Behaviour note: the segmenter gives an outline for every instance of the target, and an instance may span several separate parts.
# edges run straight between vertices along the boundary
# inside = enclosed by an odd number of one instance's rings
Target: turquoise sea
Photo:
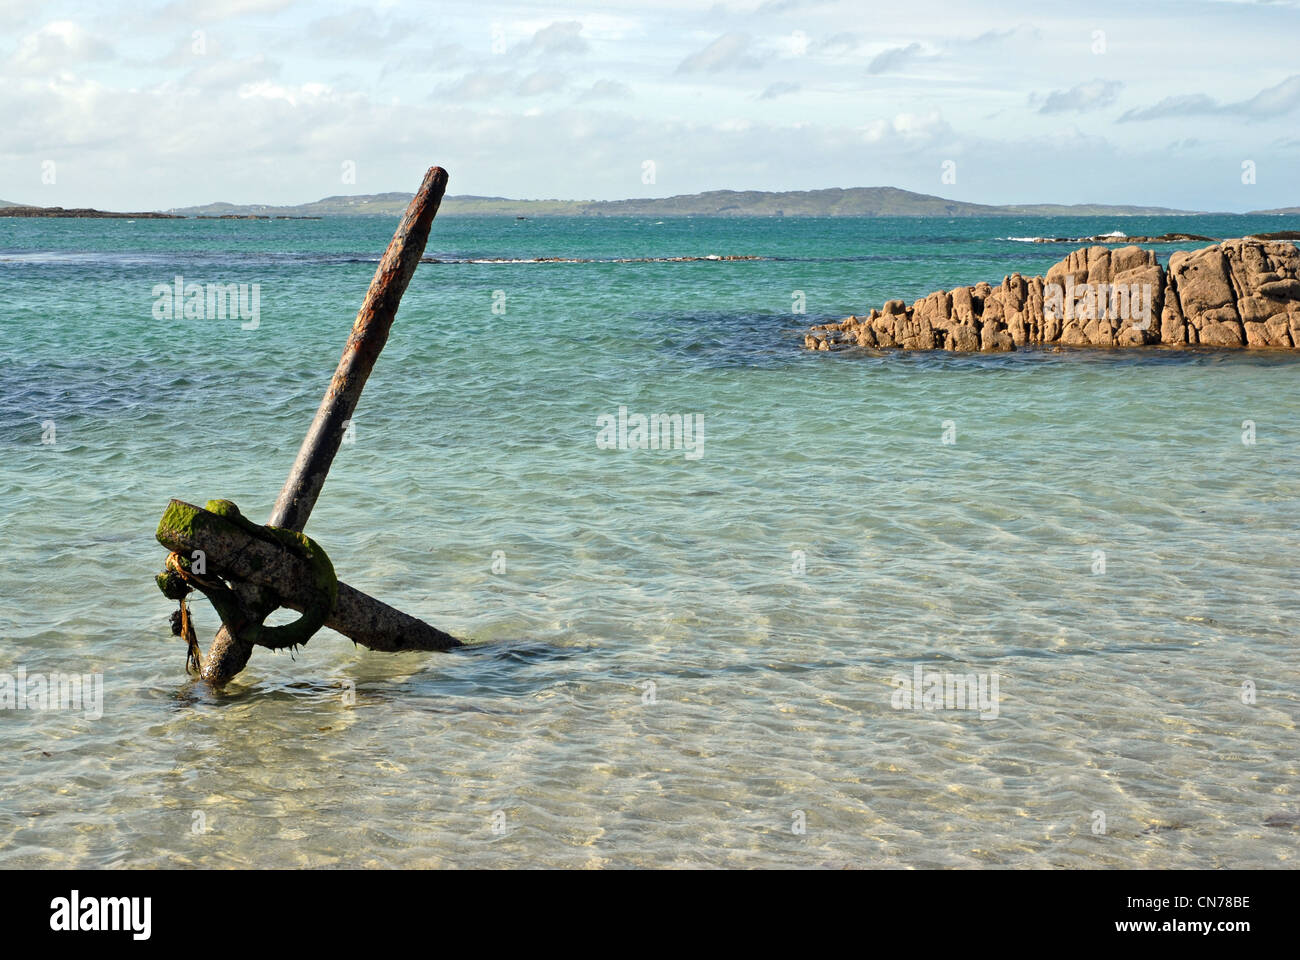
[[[269,514],[396,221],[0,220],[0,680],[57,672],[102,675],[101,710],[0,708],[0,867],[119,866],[1294,867],[1298,843],[1300,356],[1260,353],[1023,350],[1009,355],[806,353],[800,328],[943,287],[1043,271],[1072,248],[1006,238],[1184,231],[1227,237],[1299,226],[1286,218],[1180,217],[1163,219],[446,219],[435,221],[426,256],[415,278],[307,531],[328,550],[342,579],[475,644],[451,654],[372,654],[325,630],[294,656],[257,649],[248,669],[221,694],[189,680],[154,579],[165,553],[152,536],[167,499],[231,498],[257,520]],[[259,284],[259,321],[154,317],[154,287],[179,277],[196,284]],[[699,454],[598,446],[598,417],[678,413],[704,425]],[[898,708],[897,695],[916,670],[998,679],[996,710]],[[605,260],[714,255],[762,256],[759,260],[615,263]],[[218,622],[207,603],[194,604],[204,651]]]

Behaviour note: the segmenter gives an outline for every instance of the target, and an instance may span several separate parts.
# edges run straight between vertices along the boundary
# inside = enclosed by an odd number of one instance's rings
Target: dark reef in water
[[[1037,237],[1031,242],[1040,243],[1082,243],[1105,244],[1214,242],[1219,238],[1183,233],[1166,233],[1158,236],[1135,236],[1104,234],[1086,237],[1068,238]],[[1285,230],[1276,232],[1253,234],[1245,239],[1268,240],[1300,240],[1300,231]]]
[[[1157,236],[1133,236],[1104,234],[1085,237],[1063,238],[1037,237],[1032,240],[1036,243],[1085,243],[1108,244],[1159,243],[1192,242],[1214,242],[1216,238],[1186,233],[1167,233]]]

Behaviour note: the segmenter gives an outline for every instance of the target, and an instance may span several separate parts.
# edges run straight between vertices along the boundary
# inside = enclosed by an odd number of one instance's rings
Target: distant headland
[[[22,218],[98,218],[121,219],[183,219],[182,216],[157,212],[116,212],[104,211],[92,208],[79,208],[45,207],[0,203],[0,216]]]
[[[57,206],[45,207],[10,204],[0,201],[0,217],[31,218],[80,218],[103,219],[160,219],[241,220],[320,220],[320,216],[298,216],[247,214],[192,215],[158,212],[128,212],[106,211],[93,208],[65,208]]]
[[[607,217],[649,216],[656,217],[905,217],[928,218],[1077,216],[1192,216],[1209,212],[1154,206],[1099,204],[1020,204],[992,205],[953,200],[891,187],[863,187],[778,192],[721,190],[660,198],[642,198],[607,201],[555,200],[523,200],[492,196],[449,196],[444,199],[439,216],[511,216],[524,219],[550,216]],[[392,192],[353,196],[337,195],[298,205],[234,204],[220,202],[150,213],[114,213],[90,209],[66,210],[0,202],[0,216],[100,217],[154,219],[169,217],[232,219],[311,219],[335,216],[399,216],[410,202],[411,193]],[[1300,215],[1300,206],[1248,212],[1252,215]]]

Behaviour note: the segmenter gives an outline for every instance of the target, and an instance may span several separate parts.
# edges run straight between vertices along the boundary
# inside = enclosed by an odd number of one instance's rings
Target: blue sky
[[[770,190],[887,185],[977,202],[1122,202],[1237,211],[1300,204],[1300,4],[1290,2],[935,3],[923,0],[878,3],[802,0],[699,3],[307,2],[303,0],[180,0],[92,3],[58,0],[0,0],[0,198],[17,202],[148,210],[213,201],[295,203],[330,195],[413,189],[427,165],[441,163],[452,173],[450,193],[610,200],[725,188]]]

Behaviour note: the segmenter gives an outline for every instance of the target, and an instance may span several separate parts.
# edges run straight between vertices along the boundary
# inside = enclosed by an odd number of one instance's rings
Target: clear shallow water
[[[391,221],[0,221],[0,672],[102,671],[104,715],[0,710],[0,866],[506,866],[1294,866],[1297,849],[1297,596],[1298,360],[1279,355],[1024,351],[1001,356],[806,354],[797,328],[945,286],[1043,270],[1070,249],[997,237],[1188,231],[1224,236],[1295,227],[1274,217],[1125,220],[441,220],[427,250],[438,259],[764,255],[738,263],[422,264],[309,527],[347,581],[478,645],[450,655],[369,654],[326,630],[294,659],[261,650],[223,696],[189,683],[153,577],[164,554],[151,535],[167,498],[231,497],[256,518],[269,513],[393,225]],[[999,715],[893,710],[891,678],[915,667],[1000,675]],[[225,320],[155,321],[151,288],[180,274],[189,282],[261,283],[260,328]],[[598,450],[596,417],[619,409],[702,415],[704,452]],[[205,649],[217,621],[207,604],[195,604]],[[791,315],[792,291],[805,292],[808,315]],[[1256,423],[1257,444],[1240,442],[1245,419]],[[1242,682],[1257,684],[1258,702],[1242,704]],[[42,422],[56,423],[56,443],[41,444]]]

